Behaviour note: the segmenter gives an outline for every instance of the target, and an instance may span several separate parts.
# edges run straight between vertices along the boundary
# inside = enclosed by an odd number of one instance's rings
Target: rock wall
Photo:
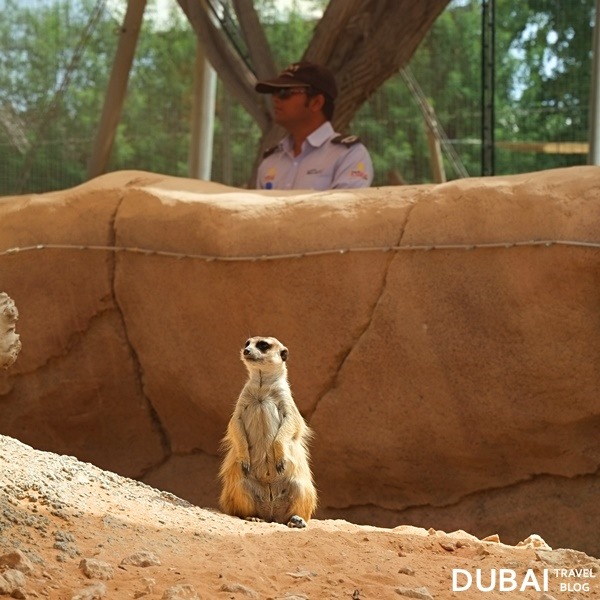
[[[42,449],[70,455],[172,492],[203,506],[216,506],[219,442],[246,375],[238,353],[248,335],[275,335],[290,348],[290,379],[299,407],[315,431],[313,465],[320,496],[320,515],[386,526],[405,524],[450,530],[465,529],[479,536],[497,533],[510,544],[536,531],[553,547],[566,546],[599,555],[600,486],[600,168],[580,167],[508,177],[470,179],[441,185],[290,194],[238,190],[218,185],[139,172],[112,173],[73,189],[44,195],[0,198],[0,286],[18,305],[22,349],[17,363],[0,374],[0,432]]]
[[[16,323],[18,319],[18,311],[11,298],[5,292],[0,292],[0,368],[8,368],[15,362],[21,347],[20,337],[16,332]]]

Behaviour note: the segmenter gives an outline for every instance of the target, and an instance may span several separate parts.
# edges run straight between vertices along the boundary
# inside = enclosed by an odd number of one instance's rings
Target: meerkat
[[[303,528],[316,509],[317,496],[309,464],[308,443],[312,435],[293,399],[287,376],[288,349],[274,337],[253,337],[248,339],[241,351],[241,358],[248,371],[248,379],[238,399],[223,441],[224,458],[219,474],[222,485],[220,509],[227,514],[251,520],[284,523],[291,527]]]

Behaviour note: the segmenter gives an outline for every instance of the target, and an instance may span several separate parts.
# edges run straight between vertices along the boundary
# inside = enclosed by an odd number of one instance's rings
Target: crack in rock
[[[159,435],[163,452],[165,456],[162,464],[167,461],[171,454],[171,443],[168,433],[161,420],[151,400],[145,393],[144,376],[144,370],[138,354],[128,332],[125,315],[116,293],[117,262],[118,258],[115,254],[111,253],[111,275],[110,280],[112,299],[119,319],[122,326],[123,336],[129,349],[130,355],[135,371],[134,375],[137,382],[141,396],[145,399],[147,404],[149,413],[152,423]],[[110,223],[110,234],[109,245],[115,247],[117,237],[116,226],[118,214],[125,199],[125,194],[122,194],[111,218]]]
[[[387,288],[388,277],[392,264],[397,257],[397,253],[392,252],[385,267],[380,288],[365,325],[359,333],[356,339],[347,350],[342,357],[333,377],[331,385],[317,400],[312,408],[307,413],[307,420],[309,425],[321,402],[331,391],[337,387],[341,373],[348,359],[354,350],[371,328],[373,322],[379,306]],[[404,222],[401,227],[396,246],[400,246],[410,219],[410,216],[416,205],[416,202],[408,207]]]

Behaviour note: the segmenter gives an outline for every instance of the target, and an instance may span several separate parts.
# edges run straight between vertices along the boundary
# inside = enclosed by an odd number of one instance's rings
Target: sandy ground
[[[446,533],[403,525],[393,529],[358,526],[342,521],[311,521],[306,530],[293,530],[281,525],[247,522],[188,504],[177,497],[67,457],[36,451],[11,438],[0,436],[0,595],[16,598],[48,598],[52,600],[81,600],[142,598],[172,600],[243,599],[247,598],[300,600],[359,599],[529,598],[539,600],[571,598],[600,598],[600,561],[573,550],[551,550],[536,536],[520,547],[512,547],[493,540],[481,541],[465,532]],[[477,589],[478,569],[482,587],[490,587],[494,576],[497,580],[490,593]],[[453,591],[453,572],[458,589],[466,587],[469,576],[474,581],[469,589]]]

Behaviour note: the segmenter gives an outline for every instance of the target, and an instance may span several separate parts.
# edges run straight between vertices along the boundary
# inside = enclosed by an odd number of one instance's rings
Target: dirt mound
[[[480,598],[484,592],[477,589],[477,569],[481,570],[480,584],[488,588],[495,577],[496,592],[485,593],[486,598],[506,598],[500,587],[522,589],[519,598],[597,598],[600,561],[573,550],[552,550],[535,535],[516,548],[492,540],[484,542],[462,531],[449,534],[407,526],[388,529],[353,525],[343,521],[311,521],[307,530],[292,530],[282,525],[250,523],[194,506],[172,495],[68,457],[34,450],[12,438],[0,436],[0,595],[29,599],[78,600],[143,598],[169,600],[248,599],[327,600],[335,598],[357,600],[402,598],[439,599],[454,597],[452,586],[465,589],[471,576],[472,586],[459,594],[463,599]],[[566,585],[586,587],[575,596],[559,587]],[[506,569],[501,583],[500,569]]]

